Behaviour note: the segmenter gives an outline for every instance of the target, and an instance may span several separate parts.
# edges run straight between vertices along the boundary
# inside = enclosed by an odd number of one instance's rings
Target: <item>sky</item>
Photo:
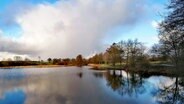
[[[76,57],[76,55],[81,54],[86,57],[96,53],[105,51],[106,48],[114,42],[119,42],[120,40],[137,39],[145,44],[149,48],[153,44],[158,42],[158,23],[162,21],[164,17],[160,16],[165,12],[165,7],[169,0],[0,0],[0,60],[5,59],[11,58],[16,55],[19,55],[23,57],[28,57],[33,59],[39,56],[43,59],[47,59],[48,57],[55,58]]]

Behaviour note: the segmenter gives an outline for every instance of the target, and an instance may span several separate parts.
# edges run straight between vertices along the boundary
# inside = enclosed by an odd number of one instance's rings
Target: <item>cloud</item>
[[[6,52],[20,54],[29,54],[31,55],[36,53],[40,50],[36,50],[38,49],[34,47],[30,45],[26,44],[25,44],[22,42],[17,41],[3,36],[1,34],[0,36],[0,45],[1,43],[0,47],[0,51],[2,52]],[[34,48],[34,50],[32,49]]]
[[[0,45],[1,43],[0,48],[0,60],[2,60],[2,58],[12,58],[17,55],[21,55],[21,56],[26,57],[33,56],[33,58],[35,54],[39,53],[40,50],[37,48],[36,48],[33,46],[27,44],[15,39],[4,36],[4,34],[2,30],[0,30]],[[34,48],[34,51],[33,49]]]
[[[151,23],[152,27],[156,29],[160,28],[159,27],[159,22],[153,20]]]
[[[22,36],[15,40],[10,39],[6,39],[0,36],[0,42],[5,44],[0,47],[0,51],[4,51],[21,54],[32,54],[42,56],[43,58],[52,57],[74,57],[78,54],[82,54],[86,56],[93,52],[99,51],[103,50],[103,40],[107,36],[107,32],[112,29],[116,28],[117,26],[128,27],[132,27],[141,19],[145,9],[141,7],[142,3],[138,0],[78,0],[70,0],[66,1],[58,1],[53,4],[47,3],[43,3],[36,5],[30,7],[25,13],[20,13],[14,17],[14,22],[18,24],[22,31]],[[111,37],[115,37],[115,34],[111,36]],[[139,14],[139,16],[136,15]]]
[[[12,0],[12,3],[11,3],[5,7],[3,11],[1,12],[0,13],[0,18],[1,16],[0,22],[0,26],[2,26],[2,28],[10,28],[12,26],[16,26],[18,25],[15,20],[15,18],[16,16],[26,12],[27,11],[32,7],[31,4],[27,3],[23,0]]]

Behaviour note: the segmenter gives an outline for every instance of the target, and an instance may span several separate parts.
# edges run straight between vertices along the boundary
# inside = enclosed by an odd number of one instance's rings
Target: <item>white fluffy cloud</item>
[[[151,23],[152,27],[156,29],[160,28],[159,27],[159,22],[153,20]]]
[[[5,50],[0,46],[0,51],[5,51],[9,52],[21,54],[32,54],[42,56],[43,58],[52,57],[73,57],[79,54],[83,54],[87,56],[88,55],[93,52],[103,50],[103,39],[107,36],[107,32],[116,27],[117,26],[125,26],[123,27],[131,26],[133,27],[135,23],[139,20],[144,12],[144,8],[141,7],[142,3],[138,0],[70,0],[66,1],[59,1],[53,4],[46,3],[33,6],[27,11],[23,13],[16,16],[15,21],[20,27],[22,30],[22,36],[14,41],[11,39],[3,39],[0,36],[0,41],[4,41],[6,48]],[[115,37],[114,35],[110,37]]]

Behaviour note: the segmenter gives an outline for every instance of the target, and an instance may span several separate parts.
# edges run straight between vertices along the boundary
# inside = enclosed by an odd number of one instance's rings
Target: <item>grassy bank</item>
[[[124,63],[123,65],[119,65],[115,66],[104,64],[90,64],[88,65],[92,67],[92,69],[97,70],[123,70],[125,71],[137,73],[145,76],[158,75],[172,76],[181,75],[179,76],[184,76],[184,74],[182,73],[177,73],[172,70],[173,68],[173,66],[168,66],[160,64],[151,64],[149,68],[134,68],[128,67],[130,68],[125,68],[125,67]]]
[[[104,70],[111,69],[116,70],[120,70],[126,65],[118,65],[114,66],[107,64],[89,64],[87,65],[92,67],[92,69],[97,70]]]

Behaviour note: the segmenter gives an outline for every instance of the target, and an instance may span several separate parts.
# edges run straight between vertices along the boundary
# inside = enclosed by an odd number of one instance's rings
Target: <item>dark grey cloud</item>
[[[10,39],[0,36],[0,45],[1,43],[0,48],[0,52],[6,52],[20,54],[26,54],[33,55],[37,55],[38,52],[39,54],[39,49],[36,48],[32,46],[22,43],[18,42],[14,40]]]

